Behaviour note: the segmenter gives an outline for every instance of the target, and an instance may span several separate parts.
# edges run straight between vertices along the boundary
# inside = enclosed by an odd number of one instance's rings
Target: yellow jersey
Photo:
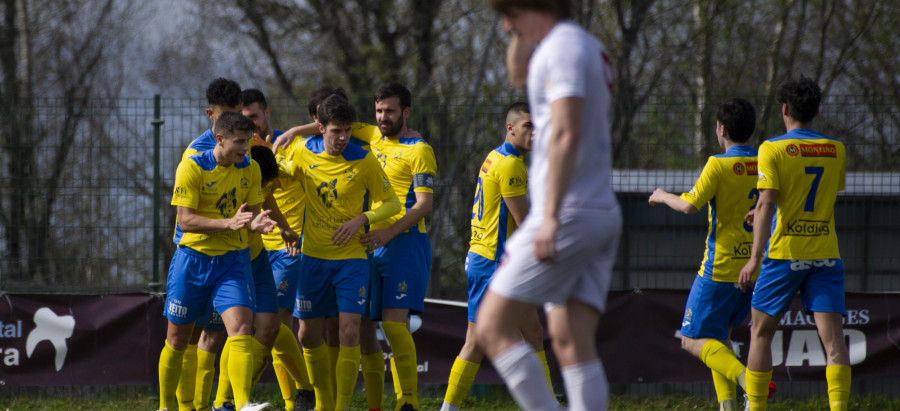
[[[262,203],[261,176],[258,165],[245,156],[243,162],[226,167],[218,166],[211,149],[202,153],[193,155],[181,161],[176,172],[172,201],[171,205],[192,208],[199,215],[210,218],[221,219],[231,218],[243,203],[252,206]],[[216,233],[205,234],[182,232],[178,229],[173,241],[180,246],[186,246],[210,256],[222,255],[230,251],[243,249],[248,247],[247,229],[225,231]]]
[[[705,204],[709,204],[708,218],[709,226],[704,256],[698,275],[709,275],[714,282],[737,282],[740,271],[749,258],[752,245],[752,227],[743,220],[746,213],[755,207],[759,194],[756,187],[757,179],[757,150],[744,145],[730,147],[724,154],[710,156],[693,188],[679,197],[700,211]]]
[[[303,218],[305,207],[306,194],[302,185],[291,176],[291,164],[288,158],[290,152],[303,144],[303,139],[298,138],[293,140],[287,148],[281,150],[275,155],[279,168],[279,173],[276,179],[277,186],[272,193],[273,197],[292,230],[302,236]],[[262,236],[265,248],[272,251],[284,249],[285,245],[280,235],[280,231],[277,226],[273,231]]]
[[[840,258],[834,223],[834,207],[838,191],[844,190],[846,158],[843,142],[808,129],[795,129],[781,136],[767,140],[760,146],[758,188],[778,190],[776,199],[777,209],[767,253],[768,258],[790,260],[810,260]]]
[[[316,136],[305,139],[288,153],[287,159],[290,163],[291,174],[294,179],[301,182],[307,198],[303,230],[303,241],[301,251],[304,255],[327,260],[366,259],[366,247],[360,244],[359,239],[363,232],[363,227],[350,239],[348,245],[333,245],[331,238],[335,230],[342,224],[367,211],[370,202],[382,202],[396,197],[387,177],[372,154],[350,143],[341,154],[332,156],[325,151],[323,137]]]
[[[364,142],[368,142],[370,151],[375,155],[393,187],[402,205],[401,212],[392,217],[372,225],[372,229],[381,229],[389,227],[405,215],[407,210],[416,204],[415,192],[429,193],[433,193],[434,180],[437,170],[436,161],[432,147],[423,140],[418,138],[408,138],[404,137],[393,139],[384,137],[377,126],[361,123],[354,123],[351,132],[352,136]],[[412,232],[427,233],[423,217],[407,231]]]
[[[518,226],[506,205],[504,198],[520,196],[527,194],[527,170],[521,155],[512,144],[506,142],[490,152],[480,168],[471,215],[471,226],[470,251],[490,260],[498,260],[503,254],[506,240]]]

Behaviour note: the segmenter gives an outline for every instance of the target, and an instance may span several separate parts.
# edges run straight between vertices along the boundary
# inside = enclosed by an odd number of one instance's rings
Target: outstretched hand
[[[253,213],[245,210],[248,204],[243,203],[231,218],[227,220],[227,225],[229,230],[239,230],[245,227],[251,221],[253,217]]]
[[[250,223],[250,227],[249,228],[253,231],[264,234],[270,233],[274,229],[277,224],[274,220],[270,219],[268,216],[272,210],[264,210],[257,215]]]

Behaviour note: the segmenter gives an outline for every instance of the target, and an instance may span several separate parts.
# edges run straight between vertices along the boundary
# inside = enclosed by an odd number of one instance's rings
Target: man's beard
[[[381,131],[386,136],[397,136],[403,128],[405,124],[405,121],[401,116],[398,121],[390,126],[387,132]],[[384,127],[384,125],[381,126]]]

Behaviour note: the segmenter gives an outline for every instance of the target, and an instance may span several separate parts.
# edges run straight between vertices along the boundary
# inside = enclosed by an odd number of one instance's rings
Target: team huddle
[[[188,145],[176,172],[171,204],[177,208],[176,249],[169,270],[164,314],[168,321],[166,341],[159,360],[160,410],[259,410],[270,404],[250,402],[251,390],[271,361],[287,409],[346,410],[361,372],[369,410],[383,409],[385,357],[376,334],[379,327],[391,348],[390,364],[397,410],[419,410],[416,351],[408,316],[423,312],[432,254],[424,219],[432,212],[437,165],[432,147],[407,125],[413,100],[409,89],[398,83],[386,83],[373,93],[377,126],[360,122],[343,89],[323,85],[310,94],[307,108],[314,122],[282,132],[272,129],[267,101],[261,92],[220,77],[207,86],[208,114],[212,127]],[[552,391],[538,312],[543,307],[564,383],[570,410],[607,409],[608,383],[594,340],[606,300],[622,226],[621,212],[611,185],[612,68],[602,43],[569,19],[568,2],[489,0],[511,36],[506,62],[512,84],[527,91],[528,103],[515,102],[506,109],[506,139],[485,157],[478,174],[472,210],[470,247],[465,262],[469,298],[467,339],[453,365],[442,410],[459,410],[484,357],[488,357],[523,410],[564,410]],[[777,92],[787,133],[764,142],[758,151],[747,145],[757,120],[752,104],[736,97],[719,105],[715,135],[725,153],[710,157],[692,190],[679,196],[657,189],[648,199],[690,215],[710,204],[707,249],[687,301],[681,330],[683,347],[710,367],[721,411],[737,409],[737,385],[746,392],[748,409],[763,410],[773,389],[770,345],[779,317],[799,290],[806,310],[813,313],[828,355],[826,374],[831,409],[846,410],[850,383],[849,357],[842,333],[843,270],[834,229],[834,202],[844,183],[845,155],[842,142],[811,130],[822,96],[815,82],[805,78],[785,82]],[[751,350],[745,367],[728,343],[731,331],[751,313]],[[211,405],[216,356],[220,351],[219,382]],[[732,251],[743,246],[751,249],[749,259]]]

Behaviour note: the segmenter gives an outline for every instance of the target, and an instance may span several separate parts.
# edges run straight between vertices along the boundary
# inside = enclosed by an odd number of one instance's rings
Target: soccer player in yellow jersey
[[[527,171],[522,156],[530,150],[533,133],[533,127],[527,102],[516,102],[507,109],[505,142],[490,152],[482,164],[479,174],[472,211],[470,249],[466,258],[465,268],[468,286],[468,324],[465,343],[453,364],[441,411],[457,411],[474,381],[484,355],[475,338],[475,323],[477,308],[504,251],[506,240],[524,219],[529,209],[527,194]],[[550,380],[543,344],[543,330],[536,310],[532,310],[530,314],[530,326],[522,329],[523,338],[531,344],[542,360],[549,384]]]
[[[265,248],[277,288],[277,302],[279,321],[277,333],[272,350],[273,365],[286,408],[292,410],[296,406],[305,409],[314,408],[314,394],[296,337],[292,330],[293,313],[297,282],[300,274],[301,264],[300,245],[287,245],[281,235],[281,230],[277,226],[272,232],[262,236],[262,243]],[[266,202],[273,201],[285,219],[286,227],[298,234],[302,233],[302,225],[305,195],[301,185],[290,177],[290,171],[284,162],[284,149],[275,156],[269,151],[268,155],[254,148],[253,159],[259,163],[262,171],[269,167],[273,172],[272,179],[265,186]],[[273,142],[282,132],[273,128],[270,121],[270,109],[263,93],[256,89],[245,89],[242,93],[242,113],[256,124],[257,130],[252,141],[254,145],[271,148]]]
[[[316,391],[316,410],[344,409],[349,403],[360,365],[359,325],[368,300],[369,268],[365,246],[359,242],[365,226],[386,219],[400,211],[400,204],[387,177],[372,154],[349,143],[351,125],[356,119],[355,108],[345,99],[334,94],[323,101],[317,111],[321,135],[306,139],[287,155],[292,176],[303,185],[307,198],[302,249],[303,261],[294,315],[300,319],[300,338],[311,380]],[[336,396],[331,393],[329,355],[323,337],[325,317],[339,317],[340,329],[340,348],[336,373]],[[367,211],[370,202],[380,204],[372,210]]]
[[[755,206],[759,193],[756,187],[757,175],[757,151],[746,144],[753,134],[756,118],[752,103],[740,98],[734,98],[719,105],[717,113],[716,134],[720,146],[725,152],[709,158],[699,178],[690,191],[679,196],[657,188],[648,199],[650,205],[663,204],[685,214],[694,214],[708,204],[709,227],[704,258],[689,294],[681,327],[683,348],[706,364],[711,370],[721,411],[737,410],[736,383],[745,388],[745,369],[731,349],[729,340],[732,328],[739,326],[749,314],[751,292],[740,290],[737,283],[740,270],[747,260],[752,242],[752,227],[744,221],[744,214]]]
[[[753,243],[750,258],[741,271],[739,280],[742,288],[752,286],[754,270],[759,269],[751,303],[751,337],[746,376],[747,390],[751,410],[766,409],[767,386],[772,374],[771,342],[782,314],[799,290],[805,311],[814,315],[815,324],[827,354],[825,373],[831,410],[847,410],[851,376],[849,356],[842,329],[842,317],[846,315],[844,296],[844,271],[835,231],[834,208],[838,191],[844,189],[846,156],[843,142],[812,130],[812,121],[818,113],[822,95],[819,86],[811,79],[802,77],[798,80],[788,80],[779,87],[777,95],[787,133],[767,140],[759,147],[759,167],[757,187],[760,193],[753,221]]]
[[[373,296],[368,317],[362,323],[363,346],[374,347],[376,343],[374,321],[381,320],[385,336],[392,349],[391,365],[398,410],[418,409],[417,390],[417,365],[415,345],[408,327],[408,316],[423,312],[425,294],[430,277],[431,248],[423,218],[432,212],[434,179],[437,169],[433,149],[422,139],[405,137],[411,108],[411,92],[400,83],[388,83],[378,89],[374,96],[376,118],[381,136],[370,141],[371,150],[377,157],[404,207],[399,214],[376,224],[361,239],[362,244],[374,248]],[[383,356],[378,345],[378,351],[364,354],[373,367],[377,358]],[[379,370],[383,374],[382,359],[377,361]]]
[[[178,247],[171,263],[167,283],[166,316],[168,320],[167,340],[159,361],[160,409],[175,409],[175,390],[180,374],[183,356],[195,322],[210,298],[221,316],[229,335],[228,340],[232,348],[229,372],[232,376],[237,409],[251,410],[267,405],[249,404],[252,368],[251,333],[254,304],[250,280],[250,261],[246,230],[262,233],[270,232],[275,223],[259,207],[262,201],[260,168],[246,156],[254,124],[238,113],[226,112],[217,117],[215,126],[217,143],[214,149],[190,157],[182,161],[176,174],[172,204],[177,207],[180,235],[176,240]]]

